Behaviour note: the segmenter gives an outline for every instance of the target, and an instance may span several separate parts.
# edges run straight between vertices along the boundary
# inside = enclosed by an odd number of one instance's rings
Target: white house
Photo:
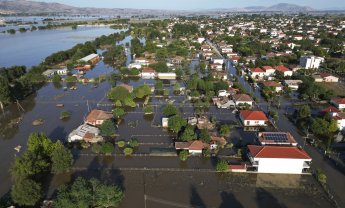
[[[343,112],[337,112],[335,116],[333,117],[332,118],[337,121],[337,125],[339,130],[341,131],[345,129],[345,113]]]
[[[283,82],[285,86],[286,86],[292,90],[298,90],[300,84],[304,82],[301,80],[284,80]]]
[[[176,79],[176,73],[174,72],[169,72],[171,73],[165,72],[160,72],[162,73],[158,73],[157,78],[158,76],[158,79],[173,80]]]
[[[256,68],[250,69],[251,75],[251,76],[253,79],[260,78],[264,77],[265,75],[265,71],[262,69],[258,67]]]
[[[293,71],[290,70],[286,67],[281,65],[279,66],[275,66],[274,69],[283,73],[285,78],[287,76],[291,76],[293,75]]]
[[[144,79],[148,79],[155,78],[157,74],[155,70],[152,68],[146,67],[142,69],[141,73],[141,77]]]
[[[264,146],[248,145],[249,152],[248,157],[253,167],[256,167],[258,173],[270,173],[293,174],[300,174],[309,169],[312,159],[305,151],[294,146]]]
[[[242,121],[243,125],[247,127],[262,126],[267,126],[268,119],[264,112],[260,111],[242,110],[240,110],[240,120]]]
[[[221,66],[224,62],[224,59],[222,58],[216,58],[212,57],[211,60],[212,60],[214,64],[221,64]]]
[[[247,104],[250,106],[252,106],[254,101],[253,100],[249,95],[245,94],[235,94],[234,96],[233,94],[233,99],[237,107],[238,106],[239,106]]]
[[[262,68],[265,73],[264,75],[268,77],[273,76],[274,76],[276,70],[272,67],[270,66],[263,66]]]
[[[337,107],[337,108],[341,110],[345,109],[345,98],[333,98],[335,99],[331,99],[330,103],[331,101],[331,105],[332,104]]]
[[[198,140],[193,140],[195,141],[183,142],[175,142],[175,149],[178,150],[188,150],[189,153],[194,155],[198,154],[202,154],[203,149],[208,149],[210,148],[209,144],[203,143],[202,141]]]
[[[81,141],[93,136],[94,137],[98,136],[100,132],[101,131],[97,128],[86,124],[83,124],[76,129],[71,132],[68,136],[68,142]]]
[[[312,56],[305,56],[300,58],[300,66],[306,69],[317,69],[321,66],[319,65],[324,62],[324,58],[320,57]]]
[[[258,132],[257,135],[258,140],[261,145],[280,145],[293,146],[297,146],[298,144],[292,135],[288,132]]]

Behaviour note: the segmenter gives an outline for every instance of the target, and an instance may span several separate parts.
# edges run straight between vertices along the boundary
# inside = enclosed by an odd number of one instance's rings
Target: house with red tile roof
[[[260,144],[263,145],[278,145],[293,146],[297,146],[298,144],[292,135],[288,132],[258,132],[257,134],[257,138]]]
[[[144,67],[141,72],[141,77],[144,78],[155,78],[157,75],[156,71],[152,68],[148,67]]]
[[[330,103],[337,107],[340,111],[341,110],[345,109],[345,98],[335,98],[331,99]]]
[[[312,159],[304,150],[294,146],[264,146],[248,145],[248,157],[251,163],[252,167],[255,167],[258,173],[270,173],[293,174],[300,174],[308,170],[310,166]]]
[[[195,141],[183,142],[175,142],[175,149],[178,150],[189,150],[187,151],[191,154],[202,154],[203,149],[209,149],[210,145],[202,142],[203,141],[197,140],[193,140]]]
[[[268,119],[264,112],[262,111],[241,110],[240,110],[240,119],[245,127],[263,126],[267,126]]]
[[[258,67],[250,69],[251,77],[254,79],[259,78],[259,79],[264,77],[265,75],[265,71],[262,69]]]
[[[271,87],[275,90],[274,91],[278,93],[282,91],[283,89],[283,85],[277,82],[273,81],[265,81],[261,83],[263,84],[262,85],[265,87]]]
[[[274,69],[283,73],[285,78],[287,76],[292,76],[293,72],[294,71],[292,71],[286,67],[282,65],[278,66],[274,66]]]
[[[270,76],[274,76],[275,72],[275,69],[271,66],[263,66],[262,68],[265,73],[265,76],[269,77]]]
[[[247,104],[250,106],[252,106],[254,101],[252,100],[254,99],[250,98],[252,97],[246,94],[236,94],[232,96],[233,99],[237,107],[238,106],[239,106]]]
[[[113,118],[113,114],[110,112],[105,111],[96,109],[93,109],[88,115],[86,118],[85,123],[89,124],[93,126],[97,126],[102,125],[105,120],[111,119]]]

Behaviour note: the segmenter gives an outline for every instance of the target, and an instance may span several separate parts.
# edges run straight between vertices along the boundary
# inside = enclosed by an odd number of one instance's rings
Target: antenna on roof
[[[87,101],[88,112],[90,112],[90,108],[88,100]]]

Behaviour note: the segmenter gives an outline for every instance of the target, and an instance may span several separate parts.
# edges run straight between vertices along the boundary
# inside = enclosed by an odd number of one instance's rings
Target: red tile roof
[[[323,78],[325,78],[333,75],[330,74],[328,73],[320,73],[320,76]]]
[[[341,104],[345,104],[345,98],[334,98],[330,100],[334,102],[334,103]]]
[[[275,69],[273,67],[269,66],[263,66],[262,68],[264,71],[272,69]]]
[[[243,118],[245,120],[261,120],[268,121],[268,119],[264,113],[265,112],[259,111],[242,110],[240,110],[240,114]]]
[[[274,81],[267,81],[263,82],[263,85],[267,87],[281,87],[283,86],[279,83]]]
[[[264,69],[263,71],[262,69],[258,67],[256,68],[252,68],[251,71],[253,73],[264,73]]]
[[[195,141],[183,142],[175,142],[175,148],[178,149],[195,150],[202,150],[206,148],[209,148],[209,145],[199,140],[193,140]]]
[[[275,69],[282,72],[290,71],[288,68],[282,65],[278,66],[275,66],[274,69]]]
[[[333,106],[330,106],[326,108],[321,111],[325,113],[336,112],[342,112],[340,110]]]
[[[246,102],[253,102],[253,100],[249,95],[245,94],[237,94],[233,96],[233,98],[235,101]]]
[[[101,110],[93,109],[88,115],[86,119],[86,122],[92,123],[97,121],[95,120],[107,120],[112,118],[113,116],[114,115],[110,112],[103,111]]]
[[[311,159],[311,158],[304,150],[297,148],[299,147],[283,146],[264,146],[248,145],[248,148],[251,155],[255,158],[272,158],[293,159]]]
[[[142,72],[150,72],[154,73],[156,71],[152,68],[148,67],[144,67],[142,70]]]

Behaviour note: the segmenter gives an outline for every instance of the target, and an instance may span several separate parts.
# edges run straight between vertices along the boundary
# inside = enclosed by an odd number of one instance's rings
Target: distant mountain
[[[37,14],[43,14],[41,13],[50,14],[69,14],[74,15],[78,14],[85,15],[105,15],[114,16],[121,15],[119,16],[152,15],[163,16],[164,14],[171,15],[172,11],[162,10],[141,9],[119,8],[101,8],[79,7],[75,7],[63,4],[57,3],[52,3],[40,2],[24,0],[0,0],[0,13],[14,13]]]
[[[314,9],[310,7],[304,6],[294,5],[296,4],[279,3],[281,4],[278,4],[265,8],[265,11],[276,11],[293,12],[303,12],[314,11]]]
[[[282,3],[267,7],[257,6],[253,6],[241,8],[220,8],[214,9],[182,11],[180,10],[176,11],[168,10],[139,9],[117,8],[101,8],[75,7],[58,3],[50,3],[40,2],[25,0],[0,0],[0,13],[15,13],[38,14],[46,13],[51,14],[68,14],[72,15],[76,14],[87,15],[98,15],[121,16],[132,16],[151,15],[160,16],[183,15],[213,14],[217,14],[231,12],[282,12],[289,13],[306,12],[315,11],[313,8],[309,7],[292,4]]]

